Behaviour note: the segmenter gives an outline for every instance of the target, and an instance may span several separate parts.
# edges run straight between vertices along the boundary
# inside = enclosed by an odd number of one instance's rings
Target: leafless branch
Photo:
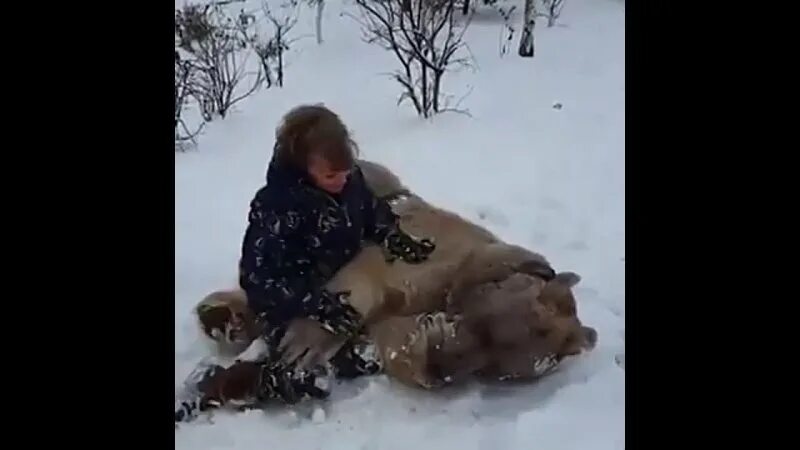
[[[278,14],[272,10],[266,0],[262,0],[261,7],[265,17],[272,23],[273,35],[272,39],[267,44],[268,52],[275,61],[276,67],[276,82],[279,86],[283,86],[284,53],[289,49],[289,45],[292,41],[286,36],[297,23],[299,9],[297,0],[288,0],[281,4]]]
[[[472,114],[466,109],[445,108],[444,108],[440,110],[440,113],[451,112],[465,115],[471,118],[473,118]]]
[[[201,132],[207,122],[202,121],[194,131],[190,131],[182,118],[177,121],[183,131],[182,135],[176,128],[175,141],[175,151],[185,151],[186,147],[186,143],[190,142],[192,144],[196,146],[197,142],[196,138]]]
[[[447,106],[440,111],[443,112],[453,112],[466,115],[472,119],[472,116],[468,109],[461,109],[460,106],[464,99],[468,97],[473,91],[474,87],[470,86],[468,92],[458,99],[454,106],[452,107]]]
[[[552,27],[556,24],[557,20],[560,16],[564,6],[565,0],[542,0],[547,13],[542,13],[537,15],[547,18],[548,22],[547,24],[548,28]]]
[[[209,4],[217,6],[223,6],[236,3],[243,3],[246,1],[244,0],[216,0],[218,1],[213,1],[209,3]]]
[[[485,4],[493,8],[503,20],[503,27],[501,28],[500,35],[499,51],[501,57],[507,53],[510,45],[513,40],[516,30],[511,21],[513,14],[517,7],[515,4],[507,7],[496,0],[484,0],[484,4]]]
[[[360,24],[365,42],[379,46],[394,53],[402,68],[392,75],[403,89],[397,103],[410,100],[418,114],[424,117],[440,112],[442,78],[445,72],[468,65],[468,58],[456,56],[463,45],[463,36],[470,22],[471,14],[463,24],[455,20],[454,13],[462,0],[355,0],[361,12],[360,19],[346,13]]]
[[[175,144],[176,150],[183,150],[185,142],[190,141],[196,145],[195,137],[199,134],[204,126],[205,122],[201,122],[199,126],[193,131],[191,131],[184,120],[183,113],[188,102],[193,92],[196,81],[196,68],[191,61],[182,60],[176,50],[175,55],[175,84],[174,88],[175,100]]]
[[[191,61],[196,75],[191,86],[191,95],[196,98],[201,108],[201,114],[206,121],[211,121],[216,114],[224,118],[231,107],[236,103],[255,92],[264,82],[266,76],[260,67],[254,74],[246,69],[249,56],[248,42],[245,38],[247,23],[238,22],[229,17],[221,7],[232,2],[216,2],[204,5],[187,5],[182,9],[176,11],[176,53],[180,51],[187,61]]]

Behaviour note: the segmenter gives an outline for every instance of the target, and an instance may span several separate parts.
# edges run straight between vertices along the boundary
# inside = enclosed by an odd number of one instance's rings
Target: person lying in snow
[[[318,374],[310,371],[294,371],[292,358],[281,354],[281,348],[292,347],[291,336],[284,338],[287,322],[302,317],[316,320],[327,330],[337,335],[354,337],[362,326],[361,316],[348,304],[348,292],[329,292],[322,286],[358,253],[365,239],[381,245],[389,258],[399,258],[409,263],[423,262],[436,247],[429,239],[416,239],[399,229],[399,220],[386,201],[378,199],[366,184],[363,174],[355,162],[357,148],[346,127],[334,112],[322,106],[306,105],[297,107],[287,113],[277,131],[273,156],[268,168],[266,185],[259,190],[251,202],[247,226],[241,249],[239,284],[246,294],[248,306],[258,315],[265,328],[262,341],[266,344],[266,357],[259,362],[261,373],[260,400],[279,399],[291,404],[304,397],[324,398],[329,394],[315,383]],[[336,375],[349,378],[379,371],[378,361],[366,361],[356,354],[352,345],[346,345],[330,360]]]

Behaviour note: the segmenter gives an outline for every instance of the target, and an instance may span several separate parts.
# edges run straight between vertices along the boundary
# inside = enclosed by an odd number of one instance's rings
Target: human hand
[[[346,341],[346,337],[336,335],[327,330],[318,321],[307,318],[298,318],[290,322],[284,335],[279,344],[278,349],[281,354],[281,362],[287,366],[294,364],[295,369],[299,371],[309,369],[315,366],[324,364],[333,357]]]

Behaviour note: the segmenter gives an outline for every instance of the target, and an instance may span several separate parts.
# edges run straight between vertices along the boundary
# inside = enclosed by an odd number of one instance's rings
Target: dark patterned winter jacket
[[[313,186],[305,173],[279,164],[273,160],[268,169],[266,185],[258,191],[250,205],[249,222],[242,245],[240,284],[246,293],[250,307],[264,318],[271,328],[285,324],[288,320],[299,317],[311,317],[319,320],[334,332],[353,333],[358,321],[357,313],[348,305],[346,294],[326,292],[322,287],[333,275],[356,255],[365,239],[382,244],[392,253],[410,262],[418,262],[434,249],[430,242],[414,240],[399,229],[397,217],[386,202],[375,197],[367,185],[359,168],[353,169],[342,192],[337,195],[330,194]]]

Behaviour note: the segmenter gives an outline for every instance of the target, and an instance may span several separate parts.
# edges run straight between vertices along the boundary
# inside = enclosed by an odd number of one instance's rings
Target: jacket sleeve
[[[321,288],[326,281],[316,268],[307,244],[307,228],[305,219],[296,208],[286,205],[274,205],[267,208],[257,199],[252,203],[242,249],[240,284],[247,294],[249,306],[258,314],[264,316],[269,323],[277,325],[297,317],[310,317],[319,320],[335,332],[350,332],[359,322],[358,314],[344,301],[341,294],[332,294]]]
[[[377,244],[381,244],[391,232],[399,231],[399,218],[391,209],[390,205],[384,200],[376,197],[370,193],[367,220],[367,224],[365,228],[365,238]]]
[[[399,218],[392,210],[390,204],[385,200],[377,197],[369,187],[359,169],[357,173],[363,198],[365,214],[365,227],[364,238],[377,244],[382,244],[389,233],[399,229]]]

